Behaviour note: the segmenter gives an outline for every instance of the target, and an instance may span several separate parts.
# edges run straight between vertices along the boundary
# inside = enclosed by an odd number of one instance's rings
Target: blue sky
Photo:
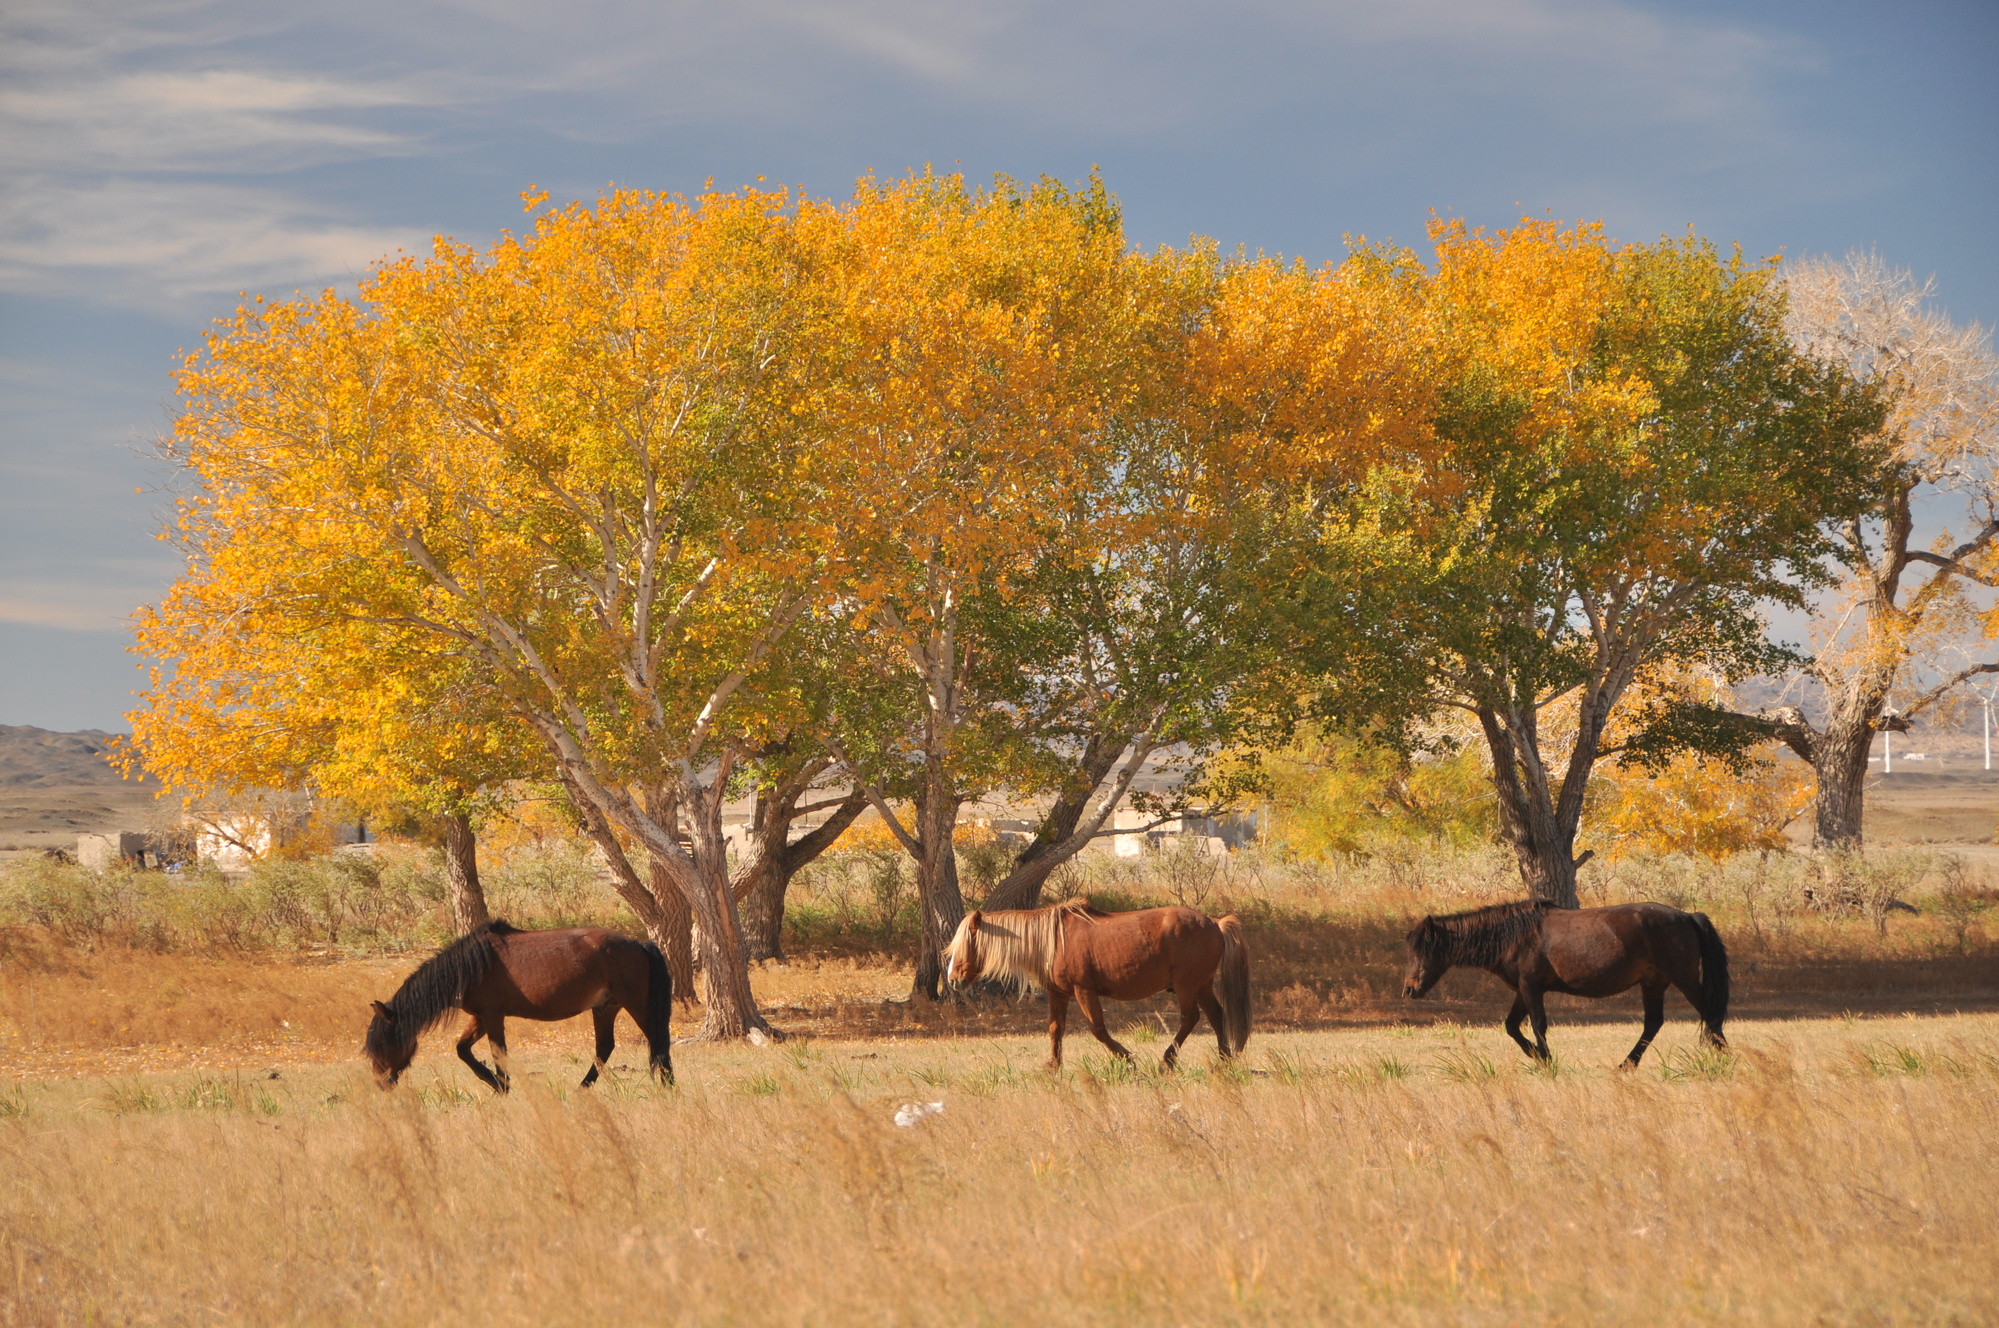
[[[607,183],[686,191],[765,178],[843,196],[857,176],[923,167],[1077,178],[1100,166],[1138,244],[1178,243],[1191,234],[1321,261],[1340,255],[1344,233],[1418,243],[1430,210],[1501,226],[1525,212],[1602,220],[1623,239],[1694,229],[1757,254],[1817,254],[1867,246],[1935,281],[1957,319],[1999,322],[1999,6],[1986,3],[1571,3],[1566,0],[1185,1],[741,3],[287,3],[13,0],[0,18],[0,702],[0,723],[119,729],[140,677],[125,650],[132,607],[158,598],[178,566],[154,535],[167,504],[151,445],[171,419],[174,356],[245,291],[277,295],[351,281],[379,257],[441,233],[477,243],[520,221],[519,191],[534,182],[561,199],[591,196]]]

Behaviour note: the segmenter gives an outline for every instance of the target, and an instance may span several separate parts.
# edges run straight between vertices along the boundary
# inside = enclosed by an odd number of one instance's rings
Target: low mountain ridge
[[[117,786],[139,782],[151,784],[151,780],[128,781],[107,758],[116,735],[98,730],[55,732],[32,726],[0,726],[0,787],[12,790]]]

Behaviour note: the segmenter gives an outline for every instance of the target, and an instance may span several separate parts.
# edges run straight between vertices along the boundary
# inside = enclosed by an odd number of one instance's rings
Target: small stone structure
[[[113,834],[84,834],[77,837],[76,862],[82,866],[99,872],[131,861],[147,866],[146,855],[153,851],[151,837],[142,832],[123,831]]]
[[[1232,813],[1217,817],[1185,814],[1152,826],[1154,817],[1132,808],[1121,807],[1113,815],[1112,829],[1121,832],[1112,840],[1116,856],[1138,856],[1148,848],[1164,849],[1170,836],[1188,836],[1206,853],[1222,856],[1254,843],[1258,830],[1258,817],[1256,812]]]

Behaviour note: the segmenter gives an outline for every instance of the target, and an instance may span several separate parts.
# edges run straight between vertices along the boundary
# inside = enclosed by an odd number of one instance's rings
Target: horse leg
[[[1068,995],[1050,988],[1047,993],[1049,1004],[1049,1029],[1051,1041],[1051,1052],[1047,1067],[1049,1071],[1058,1071],[1062,1064],[1062,1047],[1068,1009]]]
[[[506,1088],[487,1066],[474,1055],[471,1048],[485,1033],[483,1021],[475,1014],[469,1021],[456,1046],[457,1055],[483,1083],[497,1092],[505,1092]]]
[[[1098,994],[1088,989],[1079,989],[1077,997],[1093,1035],[1116,1056],[1128,1061],[1132,1059],[1130,1051],[1110,1035],[1104,1020]]]
[[[1218,1039],[1220,1056],[1224,1060],[1233,1059],[1233,1052],[1229,1044],[1224,1012],[1210,984],[1199,993],[1199,1003]]]
[[[1726,1040],[1712,1033],[1707,1026],[1707,1011],[1701,1004],[1699,983],[1684,981],[1675,976],[1671,983],[1683,996],[1694,1010],[1702,1025],[1700,1040],[1704,1045],[1726,1047]]]
[[[1545,1062],[1552,1058],[1546,1039],[1547,1020],[1543,1002],[1543,993],[1539,988],[1529,986],[1520,993],[1527,1005],[1536,1046],[1531,1054],[1534,1058]]]
[[[589,1087],[598,1079],[601,1071],[605,1069],[615,1046],[615,1022],[619,1007],[611,1003],[593,1010],[595,1030],[595,1056],[592,1064],[581,1083],[581,1087]]]
[[[1201,1016],[1201,1006],[1198,994],[1175,991],[1180,1013],[1180,1024],[1177,1032],[1165,1052],[1162,1067],[1172,1070],[1177,1064],[1179,1048],[1195,1028]]]
[[[505,1041],[504,1020],[502,1016],[494,1016],[486,1036],[494,1054],[494,1069],[497,1080],[497,1090],[502,1093],[510,1092],[511,1082],[508,1066],[508,1052]]]
[[[1625,1068],[1635,1068],[1663,1024],[1664,985],[1648,983],[1642,987],[1644,1021],[1641,1036],[1623,1064]]]
[[[1526,1055],[1535,1056],[1535,1048],[1521,1033],[1521,1026],[1528,1013],[1528,1005],[1525,996],[1518,995],[1506,1017],[1504,1029]]]

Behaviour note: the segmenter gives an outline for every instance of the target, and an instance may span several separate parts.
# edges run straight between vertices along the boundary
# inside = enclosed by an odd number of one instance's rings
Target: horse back
[[[486,1008],[497,1014],[531,1018],[566,1018],[595,1007],[646,967],[644,944],[605,928],[567,928],[529,931],[513,930],[494,937],[495,962],[465,995],[466,1008]]]
[[[1690,915],[1668,905],[1649,901],[1586,909],[1547,910],[1540,935],[1541,958],[1560,986],[1584,995],[1620,991],[1642,981],[1663,980],[1682,969],[1691,957],[1697,963],[1698,941]]]
[[[1119,913],[1075,916],[1066,920],[1062,953],[1057,958],[1051,975],[1064,987],[1085,987],[1124,999],[1154,994],[1181,981],[1205,981],[1220,963],[1223,947],[1222,930],[1214,920],[1191,908],[1174,906]]]

